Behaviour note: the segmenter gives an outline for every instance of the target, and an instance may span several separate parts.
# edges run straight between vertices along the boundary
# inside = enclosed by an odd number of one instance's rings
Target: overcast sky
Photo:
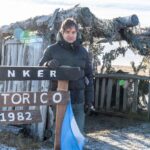
[[[149,26],[150,24],[150,18],[149,20],[150,14],[150,0],[141,0],[143,1],[135,0],[85,0],[74,0],[25,0],[1,0],[0,9],[0,26],[22,20],[39,15],[47,15],[53,13],[56,8],[60,8],[65,9],[70,8],[79,3],[82,7],[83,6],[89,7],[92,12],[99,18],[103,18],[110,19],[115,17],[132,15],[133,14],[137,14],[139,17],[140,22],[142,26]]]

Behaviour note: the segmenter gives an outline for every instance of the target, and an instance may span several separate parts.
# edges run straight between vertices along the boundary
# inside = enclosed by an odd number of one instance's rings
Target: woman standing
[[[83,133],[84,127],[85,114],[84,111],[84,105],[92,106],[93,96],[93,84],[92,67],[88,54],[86,50],[81,44],[81,39],[79,36],[79,32],[77,23],[71,18],[67,18],[62,24],[60,30],[58,34],[57,41],[56,43],[47,47],[41,60],[40,63],[41,67],[43,65],[51,68],[55,68],[59,66],[63,65],[74,67],[80,67],[84,72],[84,76],[79,79],[75,81],[69,81],[69,88],[71,97],[71,101],[74,114],[76,121],[81,132]],[[51,90],[56,90],[57,86],[53,80]],[[85,97],[85,88],[86,90],[86,100]]]

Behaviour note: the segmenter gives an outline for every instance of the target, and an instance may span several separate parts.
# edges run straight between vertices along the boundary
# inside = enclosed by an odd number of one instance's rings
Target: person
[[[64,65],[74,67],[80,67],[84,72],[84,76],[79,79],[75,81],[69,81],[69,87],[68,87],[70,92],[71,102],[73,110],[74,115],[78,126],[81,132],[84,133],[84,119],[85,121],[84,105],[91,107],[92,106],[93,108],[92,102],[94,98],[93,79],[91,62],[90,62],[87,50],[82,46],[81,37],[79,31],[78,26],[76,22],[73,18],[67,18],[67,19],[63,21],[60,29],[57,35],[57,42],[49,46],[45,49],[44,54],[39,64],[41,66],[46,66],[52,68],[56,68],[56,67]],[[52,85],[51,90],[55,90],[57,89],[57,85],[56,81],[52,81]],[[85,91],[86,88],[86,92]]]

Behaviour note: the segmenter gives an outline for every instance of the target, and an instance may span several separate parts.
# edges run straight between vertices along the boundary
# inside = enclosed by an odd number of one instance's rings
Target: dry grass
[[[0,132],[0,143],[8,146],[15,147],[18,149],[16,150],[36,150],[40,149],[43,143],[42,143],[38,141],[33,139],[34,138],[24,136],[23,134],[15,135],[11,133],[7,132]]]

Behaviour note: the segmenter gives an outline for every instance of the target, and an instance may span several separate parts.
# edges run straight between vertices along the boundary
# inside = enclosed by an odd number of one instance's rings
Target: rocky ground
[[[150,123],[148,122],[134,120],[118,117],[107,116],[102,115],[99,115],[95,116],[90,116],[86,117],[86,128],[85,126],[87,142],[85,146],[87,150],[140,150],[146,150],[150,149]],[[0,133],[0,141],[1,145],[0,146],[0,150],[48,150],[52,150],[51,146],[52,146],[49,141],[46,141],[42,143],[33,140],[28,137],[24,137],[23,135],[18,135],[18,136],[11,134],[5,134],[1,132]]]

